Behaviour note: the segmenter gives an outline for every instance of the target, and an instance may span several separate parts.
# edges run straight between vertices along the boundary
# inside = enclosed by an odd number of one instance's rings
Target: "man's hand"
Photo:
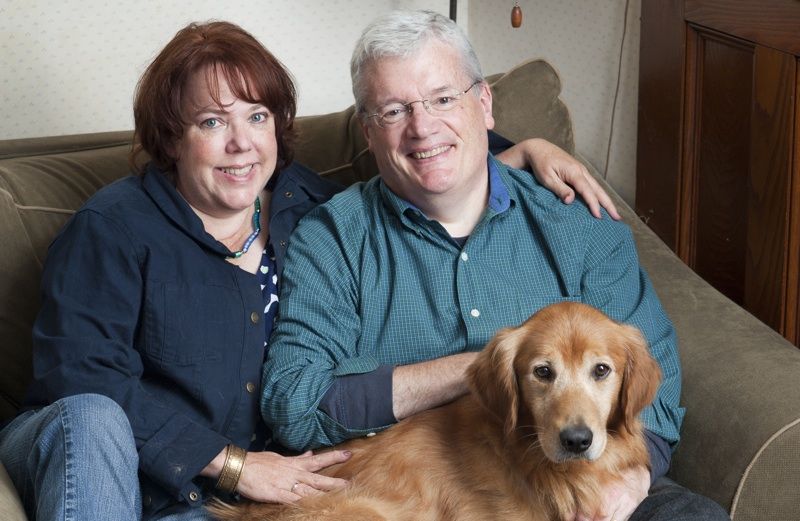
[[[576,191],[581,195],[594,216],[600,218],[600,205],[604,208],[614,220],[622,219],[609,196],[589,172],[585,166],[559,147],[543,139],[533,138],[521,142],[497,155],[498,159],[512,167],[520,169],[529,166],[533,169],[534,175],[541,184],[553,192],[565,203],[570,204],[574,199]]]
[[[237,492],[243,496],[255,501],[264,502],[291,503],[305,496],[313,495],[341,488],[348,484],[345,480],[321,475],[316,472],[329,466],[349,460],[351,452],[334,450],[316,455],[309,451],[298,456],[286,457],[273,452],[248,452],[245,460],[245,464],[237,486]],[[207,476],[218,476],[224,460],[225,449],[200,473]]]
[[[650,474],[647,468],[639,466],[627,470],[622,473],[621,479],[611,483],[606,487],[600,512],[590,515],[580,512],[574,516],[573,521],[626,521],[648,494],[650,483]]]

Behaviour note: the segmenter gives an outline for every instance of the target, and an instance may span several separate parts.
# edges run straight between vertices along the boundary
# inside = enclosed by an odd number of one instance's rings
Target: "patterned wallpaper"
[[[577,150],[602,172],[605,168],[613,102],[616,84],[626,0],[523,0],[519,2],[523,12],[523,25],[517,29],[510,28],[510,14],[514,1],[495,2],[473,0],[470,5],[469,34],[487,74],[503,71],[524,60],[543,57],[555,67],[562,81],[562,97],[569,107],[573,121]],[[630,0],[614,129],[607,179],[627,202],[632,203],[635,190],[636,128],[637,124],[640,0]]]
[[[0,139],[132,129],[131,104],[135,83],[146,65],[179,28],[193,20],[225,19],[242,25],[279,57],[295,75],[300,93],[299,114],[303,115],[341,110],[352,103],[348,67],[352,45],[366,23],[379,14],[391,8],[432,8],[447,15],[450,9],[448,0],[274,0],[221,2],[206,0],[187,2],[147,0],[133,1],[93,0],[0,0],[0,105],[4,113]],[[563,96],[573,112],[577,148],[602,170],[605,158],[625,0],[521,0],[524,16],[523,27],[513,30],[508,22],[513,1],[487,0],[460,0],[457,21],[468,30],[487,74],[504,70],[531,57],[546,57],[560,72],[564,86]],[[609,180],[630,201],[634,187],[636,104],[638,69],[639,0],[631,0],[622,80]]]

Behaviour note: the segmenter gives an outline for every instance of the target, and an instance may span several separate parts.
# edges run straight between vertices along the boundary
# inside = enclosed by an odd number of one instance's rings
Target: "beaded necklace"
[[[257,197],[254,204],[255,208],[253,219],[253,231],[249,237],[246,240],[241,250],[228,255],[233,258],[238,258],[248,251],[249,248],[258,236],[261,230],[260,221],[260,216],[261,206],[260,199]]]

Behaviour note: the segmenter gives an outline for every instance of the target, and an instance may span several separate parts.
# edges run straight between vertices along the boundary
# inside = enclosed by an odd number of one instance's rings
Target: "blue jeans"
[[[692,492],[665,477],[661,477],[655,481],[649,490],[649,494],[630,517],[628,521],[730,521],[730,517],[722,507],[710,499]]]
[[[112,399],[96,394],[84,394],[64,398],[47,407],[21,414],[0,432],[0,458],[16,487],[30,521],[134,520],[143,520],[138,471],[138,454],[129,422],[123,410]],[[145,520],[150,521],[210,521],[212,517],[203,509],[178,504]]]
[[[137,471],[138,455],[129,423],[123,410],[112,400],[101,395],[85,394],[65,398],[39,410],[25,412],[16,418],[0,432],[0,457],[18,491],[27,514],[31,520],[75,520],[104,519],[137,520],[141,518],[141,504]]]

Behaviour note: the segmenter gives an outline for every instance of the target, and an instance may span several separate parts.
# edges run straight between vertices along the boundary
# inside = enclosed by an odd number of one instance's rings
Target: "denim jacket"
[[[257,277],[225,261],[229,250],[206,232],[199,218],[161,172],[150,166],[143,176],[124,178],[98,191],[67,223],[50,247],[42,279],[42,306],[33,329],[33,380],[25,402],[25,409],[42,407],[68,395],[96,393],[112,397],[127,413],[139,452],[144,511],[157,512],[177,500],[200,506],[207,480],[194,478],[230,442],[247,448],[258,429],[265,429],[259,413],[260,376],[266,334],[263,319],[263,301]],[[278,177],[270,207],[269,240],[275,249],[277,270],[280,275],[290,234],[300,217],[342,189],[296,163],[284,169]]]

